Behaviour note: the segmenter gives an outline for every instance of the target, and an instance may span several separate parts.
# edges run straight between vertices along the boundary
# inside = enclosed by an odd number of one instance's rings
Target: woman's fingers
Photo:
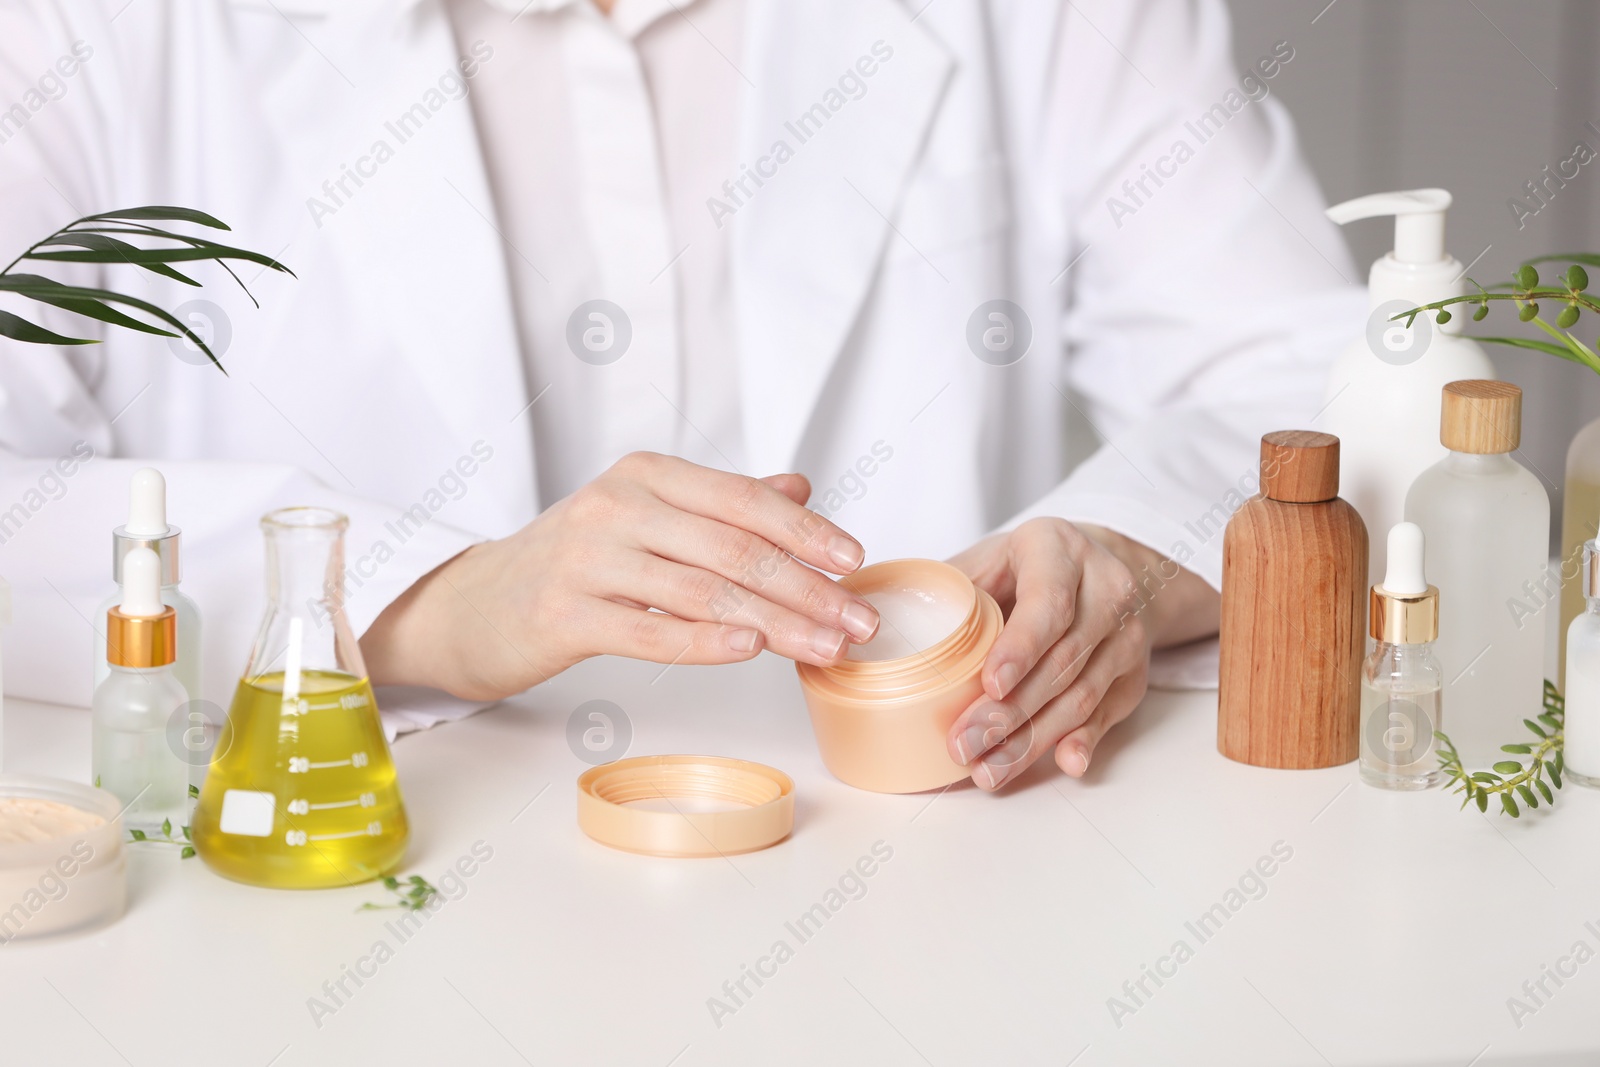
[[[1112,685],[1089,718],[1082,725],[1066,734],[1056,745],[1055,754],[1057,765],[1071,777],[1082,777],[1086,772],[1093,752],[1106,731],[1127,717],[1143,698],[1147,687],[1147,672],[1142,670],[1120,676]]]
[[[1081,594],[1080,587],[1083,577],[1082,552],[1073,553],[1063,541],[1059,526],[1045,523],[1025,523],[1010,535],[1010,563],[1016,579],[1016,600],[1005,626],[986,659],[983,671],[984,690],[993,700],[1004,700],[1074,623]]]
[[[617,562],[604,578],[613,599],[641,602],[684,620],[722,623],[731,626],[753,628],[765,636],[764,647],[791,659],[818,664],[834,663],[848,647],[844,632],[819,625],[805,616],[753,593],[716,573],[637,550]],[[826,586],[834,584],[816,575]]]
[[[1097,645],[1074,680],[1004,740],[972,764],[974,782],[986,789],[996,789],[1017,776],[1065,736],[1080,728],[1089,720],[1118,679],[1128,672],[1142,673],[1143,652],[1132,641],[1114,638]]]
[[[661,663],[718,664],[744,661],[754,657],[763,647],[763,634],[752,628],[708,622],[688,621],[657,612],[644,611],[596,600],[591,622],[599,641],[598,653],[624,656]]]
[[[877,632],[880,617],[867,601],[817,571],[798,563],[788,552],[747,530],[660,505],[639,530],[642,547],[651,553],[726,579],[733,587],[722,591],[719,618],[738,611],[764,610],[745,602],[763,600],[811,621],[800,645],[814,650],[809,662],[831,662],[844,652],[846,639],[864,643]]]
[[[641,480],[664,501],[674,507],[747,531],[811,566],[837,574],[848,574],[858,569],[864,559],[864,549],[853,537],[815,512],[806,509],[780,489],[759,479],[703,468],[674,457],[637,453],[626,461],[638,467]]]

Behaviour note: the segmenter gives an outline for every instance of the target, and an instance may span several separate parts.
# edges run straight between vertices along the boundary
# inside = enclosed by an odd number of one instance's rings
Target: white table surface
[[[100,931],[0,947],[0,1064],[15,1065],[581,1064],[905,1064],[1571,1064],[1600,1062],[1600,958],[1590,959],[1518,1028],[1506,1001],[1581,940],[1600,950],[1600,795],[1569,784],[1555,807],[1517,820],[1460,811],[1442,792],[1400,796],[1361,786],[1353,766],[1314,772],[1276,772],[1230,764],[1214,751],[1215,694],[1156,693],[1106,741],[1083,782],[1041,765],[999,797],[960,785],[940,795],[876,796],[836,783],[820,764],[791,667],[767,655],[744,667],[694,668],[595,660],[491,712],[400,740],[395,751],[414,832],[406,869],[433,879],[482,840],[494,853],[406,942],[386,927],[400,912],[355,912],[378,888],[279,892],[229,883],[169,849],[133,848],[128,915]],[[614,700],[632,720],[631,754],[705,751],[770,762],[797,780],[796,831],[779,847],[730,859],[664,860],[612,852],[575,828],[574,780],[585,767],[565,743],[568,713],[590,698]],[[84,779],[88,772],[88,712],[10,701],[4,722],[6,771]],[[804,943],[786,929],[879,841],[893,856]],[[1293,855],[1204,943],[1187,928],[1280,841]],[[794,952],[734,1013],[715,1024],[706,1002],[783,939]],[[1107,1002],[1182,939],[1193,955],[1118,1027]],[[315,1022],[307,1001],[385,940],[392,952],[334,1013]]]

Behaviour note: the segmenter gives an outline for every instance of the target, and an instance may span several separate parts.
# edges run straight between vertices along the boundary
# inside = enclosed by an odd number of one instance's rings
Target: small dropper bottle
[[[1424,532],[1415,523],[1403,522],[1392,527],[1387,538],[1387,568],[1383,582],[1370,588],[1369,633],[1376,642],[1362,669],[1360,775],[1367,784],[1395,790],[1421,790],[1438,783],[1441,773],[1434,758],[1436,743],[1434,733],[1441,724],[1443,673],[1432,646],[1438,635],[1439,591],[1425,580]]]
[[[1600,788],[1600,539],[1585,542],[1581,589],[1585,598],[1586,609],[1574,619],[1568,631],[1564,687],[1565,707],[1563,760],[1567,779],[1588,787]]]
[[[166,480],[157,469],[146,467],[135,471],[131,483],[128,521],[113,530],[112,580],[121,586],[123,562],[130,551],[141,546],[157,554],[160,565],[160,601],[176,610],[179,641],[174,669],[190,700],[201,699],[201,620],[198,605],[179,589],[181,528],[167,524]],[[106,679],[108,669],[97,634],[93,657],[96,687]],[[120,602],[120,593],[114,593],[100,605],[100,616]]]
[[[188,697],[172,671],[177,647],[176,610],[160,602],[160,561],[152,549],[136,546],[123,558],[121,603],[107,611],[105,656],[108,666],[107,679],[95,688],[92,704],[92,772],[96,784],[116,795],[126,806],[124,824],[146,831],[158,830],[166,819],[175,827],[184,823],[187,809],[188,763],[179,756],[176,737],[182,729],[175,716]]]

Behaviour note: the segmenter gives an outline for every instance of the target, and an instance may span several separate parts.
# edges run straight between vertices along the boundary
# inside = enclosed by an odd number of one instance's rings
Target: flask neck
[[[266,595],[275,608],[321,615],[335,615],[342,609],[344,560],[343,539],[346,521],[342,515],[316,508],[293,508],[272,513],[261,521],[266,543]]]

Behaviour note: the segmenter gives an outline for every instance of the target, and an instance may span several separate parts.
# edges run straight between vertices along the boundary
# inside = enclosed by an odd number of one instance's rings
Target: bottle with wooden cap
[[[1368,566],[1368,533],[1357,511],[1339,496],[1339,438],[1308,431],[1280,431],[1265,435],[1261,447],[1260,494],[1243,505],[1229,522],[1224,538],[1218,748],[1228,758],[1253,765],[1280,768],[1319,768],[1346,763],[1357,758],[1361,666]]]
[[[1516,386],[1501,381],[1465,380],[1450,383],[1443,389],[1440,440],[1449,451],[1446,458],[1418,475],[1407,496],[1406,519],[1421,527],[1428,547],[1429,572],[1441,595],[1439,636],[1435,649],[1444,671],[1444,703],[1450,710],[1449,734],[1466,767],[1483,769],[1499,759],[1500,745],[1518,741],[1524,721],[1542,708],[1546,622],[1543,607],[1551,598],[1542,591],[1548,568],[1550,502],[1541,481],[1511,457],[1520,442],[1521,392]]]
[[[1369,633],[1376,643],[1362,670],[1360,775],[1365,782],[1383,788],[1407,790],[1425,789],[1439,782],[1441,774],[1435,755],[1435,732],[1441,728],[1443,673],[1432,646],[1438,635],[1439,590],[1425,579],[1424,532],[1414,523],[1401,522],[1390,529],[1386,544],[1386,573],[1381,583],[1372,586],[1369,604]]]

